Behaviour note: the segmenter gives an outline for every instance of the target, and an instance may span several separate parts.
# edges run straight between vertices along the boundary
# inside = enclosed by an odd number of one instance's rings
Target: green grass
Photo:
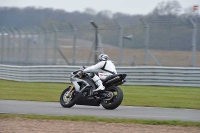
[[[62,91],[69,86],[69,84],[59,83],[39,83],[21,82],[16,82],[12,81],[0,80],[0,99],[11,100],[21,100],[40,101],[50,101],[55,102],[59,101],[59,98]]]
[[[123,105],[145,106],[158,107],[178,108],[187,108],[200,109],[200,88],[188,87],[173,87],[145,86],[122,86],[121,88],[123,89],[124,95]]]
[[[18,118],[35,119],[52,120],[63,120],[76,121],[80,121],[97,122],[115,123],[120,123],[135,124],[139,124],[156,125],[161,125],[178,126],[193,126],[200,127],[200,122],[183,121],[175,120],[144,120],[134,119],[116,118],[103,118],[88,116],[53,116],[35,115],[25,115],[7,114],[0,114],[0,118]]]
[[[190,87],[169,87],[147,86],[120,86],[121,87],[124,93],[124,98],[122,104],[122,105],[133,106],[143,106],[160,107],[177,108],[181,108],[200,109],[200,88]],[[40,101],[44,101],[59,102],[59,98],[62,91],[69,86],[69,84],[61,83],[36,83],[18,82],[2,80],[0,80],[0,99],[13,100],[21,100]]]

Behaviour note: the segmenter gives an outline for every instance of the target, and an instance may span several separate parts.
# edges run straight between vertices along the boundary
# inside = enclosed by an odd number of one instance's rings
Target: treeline
[[[182,19],[186,17],[191,17],[192,13],[191,9],[182,9],[178,1],[171,1],[167,2],[162,2],[157,5],[154,9],[153,11],[146,15],[133,15],[121,13],[112,13],[112,12],[108,10],[97,12],[93,9],[89,8],[86,8],[84,12],[75,11],[73,12],[68,12],[64,10],[55,9],[51,8],[42,8],[28,7],[24,8],[10,7],[0,7],[0,27],[16,27],[16,28],[20,27],[35,26],[59,24],[63,23],[72,22],[77,22],[81,23],[88,22],[91,20],[101,21],[110,20],[115,20],[127,22],[127,23],[140,18],[153,19],[162,18],[160,19],[167,20],[171,20],[175,18]],[[179,14],[184,10],[185,13],[181,15]]]
[[[97,13],[94,9],[88,8],[83,12],[76,11],[72,12],[68,12],[64,10],[55,9],[51,8],[42,8],[28,7],[24,8],[8,7],[0,7],[0,29],[4,27],[9,28],[21,28],[25,27],[46,26],[50,26],[54,25],[59,26],[68,23],[89,23],[90,20],[94,20],[97,22],[109,22],[113,23],[116,21],[123,23],[124,28],[124,35],[133,34],[133,41],[126,41],[128,47],[132,47],[139,48],[144,47],[146,32],[145,34],[144,28],[133,27],[132,25],[137,25],[142,25],[141,18],[150,23],[150,28],[149,47],[153,49],[162,49],[177,50],[175,49],[183,50],[187,50],[189,49],[192,37],[192,27],[187,18],[194,18],[194,14],[190,8],[184,9],[183,10],[181,6],[178,1],[160,2],[149,14],[145,15],[133,15],[121,13],[113,13],[107,10],[98,12]],[[118,45],[118,32],[116,27],[112,28],[113,25],[108,24],[105,31],[101,30],[103,42],[109,44],[114,45]],[[198,16],[197,21],[200,21],[200,16]],[[198,43],[200,43],[199,36],[197,42]],[[87,35],[85,30],[83,34]],[[173,27],[177,27],[174,31]],[[199,50],[200,48],[198,45],[197,47]],[[108,30],[110,27],[112,30]],[[177,28],[180,27],[180,29]]]
[[[42,8],[28,7],[24,8],[8,7],[0,7],[0,27],[8,27],[6,28],[14,27],[19,28],[23,27],[40,26],[57,25],[71,22],[72,23],[89,23],[90,20],[102,21],[111,20],[115,18],[117,20],[123,20],[128,22],[129,21],[135,18],[137,18],[142,15],[130,15],[121,13],[117,13],[113,14],[109,11],[105,11],[97,12],[95,10],[88,8],[83,12],[76,11],[72,12],[68,12],[64,10],[55,9],[51,8]]]

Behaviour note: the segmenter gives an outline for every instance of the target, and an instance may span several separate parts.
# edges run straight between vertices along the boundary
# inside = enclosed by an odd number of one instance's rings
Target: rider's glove
[[[83,72],[81,69],[77,74],[79,77],[82,76]]]

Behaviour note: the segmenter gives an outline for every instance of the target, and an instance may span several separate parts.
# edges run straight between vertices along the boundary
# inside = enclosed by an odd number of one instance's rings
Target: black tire
[[[65,102],[64,98],[68,99],[65,97],[65,94],[69,91],[70,87],[69,87],[65,89],[62,93],[60,97],[60,103],[63,107],[68,108],[70,108],[75,105],[76,102],[74,93],[75,93],[74,89],[72,93],[73,93],[72,99],[68,102],[69,103]]]
[[[120,105],[123,100],[123,93],[121,89],[119,87],[115,86],[112,86],[108,88],[107,87],[106,91],[110,91],[115,92],[118,94],[116,95],[109,101],[106,101],[109,103],[105,103],[107,102],[104,100],[102,100],[101,104],[104,108],[108,110],[112,110],[116,108]]]

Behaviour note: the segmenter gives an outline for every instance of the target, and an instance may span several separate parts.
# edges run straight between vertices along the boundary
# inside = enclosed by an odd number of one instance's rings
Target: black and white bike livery
[[[72,71],[70,80],[73,85],[65,89],[62,93],[60,97],[60,104],[64,107],[69,108],[75,105],[81,105],[98,106],[102,105],[105,109],[112,110],[118,107],[121,103],[123,99],[123,94],[122,90],[118,87],[116,86],[123,84],[125,81],[126,74],[116,74],[108,76],[105,80],[102,81],[104,86],[105,86],[105,90],[101,91],[93,92],[97,87],[94,82],[91,78],[89,73],[83,73],[82,75],[78,75],[79,70],[77,71],[73,72]]]

